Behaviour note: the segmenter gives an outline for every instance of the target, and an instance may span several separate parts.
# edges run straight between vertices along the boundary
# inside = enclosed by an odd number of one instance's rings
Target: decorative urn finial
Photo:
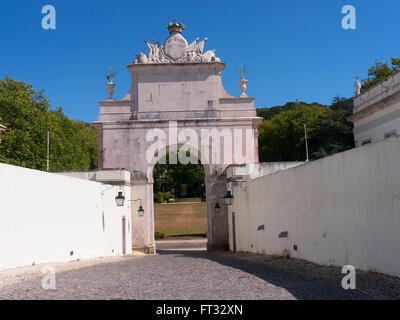
[[[181,23],[177,23],[177,21],[178,20],[174,19],[174,22],[169,23],[166,27],[168,30],[170,34],[176,33],[180,33],[181,34],[185,28],[185,27],[186,26]]]
[[[117,73],[117,72],[112,70],[110,66],[108,71],[107,69],[105,73],[106,78],[108,81],[106,84],[107,88],[107,92],[109,96],[107,100],[114,100],[114,98],[112,96],[114,92],[114,88],[115,84],[113,83],[113,79],[114,79]]]
[[[356,96],[359,96],[361,93],[361,88],[362,86],[359,80],[358,81],[358,77],[356,77],[356,81],[354,87],[356,91]]]
[[[237,82],[240,84],[240,89],[241,93],[240,97],[243,98],[247,97],[247,95],[245,92],[247,88],[247,84],[248,80],[245,79],[245,77],[248,72],[247,66],[241,65],[236,71],[239,75],[241,79]]]

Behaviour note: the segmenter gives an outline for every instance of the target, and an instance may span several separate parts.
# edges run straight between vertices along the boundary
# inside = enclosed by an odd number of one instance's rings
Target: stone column
[[[150,254],[155,254],[154,225],[154,216],[153,193],[153,184],[148,182],[147,178],[139,177],[133,173],[133,178],[131,192],[131,199],[136,201],[132,201],[131,206],[132,230],[132,250],[141,251]],[[138,210],[140,205],[142,205],[144,210],[144,216],[139,216]]]
[[[226,194],[227,186],[226,173],[218,174],[218,170],[216,170],[210,174],[206,174],[205,180],[206,184],[207,212],[207,226],[208,238],[207,249],[208,251],[229,250],[228,233],[228,210],[222,197]],[[215,206],[217,202],[219,203],[221,208],[219,213],[215,213]]]

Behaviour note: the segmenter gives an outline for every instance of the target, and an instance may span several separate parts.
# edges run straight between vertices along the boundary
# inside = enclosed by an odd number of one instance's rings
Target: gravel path
[[[199,249],[199,243],[185,244],[186,250],[178,249],[176,243],[169,245],[164,243],[159,255],[149,256],[133,256],[106,258],[72,262],[50,264],[56,269],[56,290],[44,290],[41,286],[43,276],[41,272],[43,265],[0,271],[0,299],[209,299],[214,300],[227,299],[400,299],[400,279],[367,273],[357,272],[357,290],[343,290],[340,284],[343,276],[338,268],[322,267],[303,261],[290,259],[281,259],[275,260],[248,254],[233,254],[227,253],[209,254]]]

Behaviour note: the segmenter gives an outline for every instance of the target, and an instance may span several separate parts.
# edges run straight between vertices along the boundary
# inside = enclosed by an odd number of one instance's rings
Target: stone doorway
[[[208,235],[207,226],[207,204],[205,178],[205,169],[201,162],[196,159],[191,163],[184,164],[180,163],[178,158],[177,164],[169,164],[169,154],[166,159],[156,164],[153,170],[154,215],[155,223],[155,239],[161,241],[172,240],[170,241],[187,240],[206,240]]]

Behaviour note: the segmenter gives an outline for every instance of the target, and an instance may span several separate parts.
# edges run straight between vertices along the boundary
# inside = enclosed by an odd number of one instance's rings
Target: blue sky
[[[356,76],[366,77],[368,69],[376,59],[389,60],[391,56],[400,57],[399,25],[400,1],[396,0],[268,0],[258,1],[218,0],[186,1],[86,0],[82,1],[70,0],[0,0],[0,73],[30,83],[37,89],[44,89],[52,107],[61,106],[69,117],[90,122],[97,120],[98,101],[107,98],[104,71],[110,65],[117,70],[115,97],[119,99],[126,94],[130,85],[130,77],[126,68],[140,51],[146,51],[143,39],[150,40],[154,38],[163,43],[167,36],[166,24],[176,18],[187,26],[183,34],[190,43],[196,37],[209,37],[206,49],[217,49],[217,55],[227,65],[223,74],[224,85],[228,92],[236,96],[240,94],[237,83],[238,77],[234,70],[242,63],[249,67],[247,94],[256,97],[256,107],[269,107],[297,100],[329,104],[335,95],[350,97],[354,93],[353,85]],[[341,26],[342,15],[341,10],[346,3],[355,6],[357,13],[357,30],[344,30]],[[44,30],[41,26],[42,15],[41,10],[46,3],[56,7],[56,30]]]

